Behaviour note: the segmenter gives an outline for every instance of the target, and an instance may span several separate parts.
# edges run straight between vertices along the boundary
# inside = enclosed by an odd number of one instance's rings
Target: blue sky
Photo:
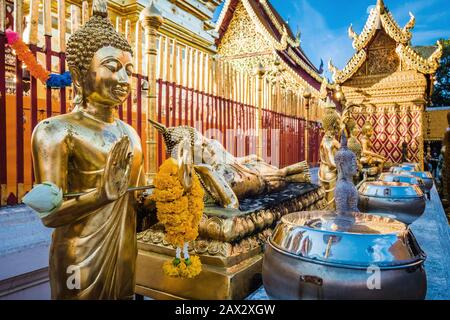
[[[269,0],[288,23],[295,34],[298,27],[301,32],[302,48],[314,64],[318,66],[322,58],[326,66],[330,57],[338,68],[342,68],[354,52],[346,31],[351,22],[355,31],[360,33],[366,21],[370,7],[376,4],[376,0],[294,0]],[[409,10],[416,16],[416,25],[413,31],[412,45],[434,45],[439,38],[450,38],[450,0],[384,0],[386,5],[392,13],[399,24],[403,27],[409,19]]]

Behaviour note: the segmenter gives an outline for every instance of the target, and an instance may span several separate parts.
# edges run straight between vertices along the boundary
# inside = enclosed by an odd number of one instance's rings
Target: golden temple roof
[[[383,29],[389,37],[393,39],[397,44],[396,51],[401,61],[407,66],[412,69],[425,74],[434,74],[437,70],[442,53],[442,45],[438,42],[437,47],[431,54],[427,53],[428,57],[424,56],[421,51],[417,50],[410,46],[412,35],[411,31],[415,24],[415,16],[410,12],[410,20],[402,29],[398,24],[382,0],[377,0],[377,5],[371,9],[370,13],[362,32],[358,35],[353,29],[351,24],[348,30],[349,37],[353,40],[352,45],[356,51],[341,71],[333,65],[331,59],[328,66],[333,75],[333,81],[339,84],[345,82],[353,76],[367,59],[367,49],[369,45],[374,38],[377,30]]]
[[[315,83],[315,87],[320,88],[323,78],[317,69],[308,58],[301,48],[299,36],[295,36],[287,23],[282,18],[268,0],[226,0],[223,8],[216,24],[216,30],[219,34],[218,43],[226,31],[234,11],[240,1],[252,19],[253,22],[261,32],[270,42],[277,53],[283,60],[288,61],[296,72],[300,74],[306,73]]]

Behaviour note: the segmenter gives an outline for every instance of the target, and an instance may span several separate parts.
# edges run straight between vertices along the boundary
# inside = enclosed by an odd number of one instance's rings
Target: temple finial
[[[377,0],[377,5],[376,5],[378,10],[381,14],[384,13],[385,9],[385,5],[383,0]]]
[[[354,39],[358,38],[357,37],[357,34],[356,33],[353,29],[353,27],[351,23],[348,29],[348,34],[349,38]]]
[[[415,16],[410,12],[409,11],[410,19],[403,29],[404,32],[408,32],[410,30],[414,28],[415,24]]]

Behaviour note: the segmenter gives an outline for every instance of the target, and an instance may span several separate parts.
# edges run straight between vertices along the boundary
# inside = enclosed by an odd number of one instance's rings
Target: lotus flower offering
[[[39,217],[42,218],[49,214],[52,211],[57,208],[62,204],[63,196],[62,190],[57,186],[50,182],[45,182],[41,184],[38,184],[29,192],[23,197],[23,202],[31,208],[38,213]]]

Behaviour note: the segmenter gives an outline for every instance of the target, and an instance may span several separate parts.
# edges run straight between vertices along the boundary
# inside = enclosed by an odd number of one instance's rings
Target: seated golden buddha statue
[[[339,132],[341,123],[339,114],[336,112],[335,107],[328,103],[327,104],[325,112],[322,122],[325,132],[320,145],[319,153],[320,157],[319,178],[320,183],[323,187],[326,193],[325,197],[326,197],[329,209],[334,209],[335,203],[334,191],[336,186],[337,172],[335,161],[335,154],[340,147],[340,143],[336,140],[336,136]]]
[[[197,129],[187,126],[172,127],[168,128],[157,122],[149,120],[162,135],[169,155],[178,160],[182,154],[184,159],[193,159],[192,165],[196,173],[200,178],[203,186],[209,195],[220,205],[227,208],[239,208],[239,200],[249,197],[271,192],[282,189],[288,182],[310,182],[310,176],[308,166],[305,161],[280,169],[267,163],[262,159],[254,155],[243,157],[235,157],[225,149],[219,141],[205,137]],[[178,148],[183,148],[182,153]],[[179,165],[183,168],[187,166]],[[185,182],[185,186],[190,184]],[[185,144],[187,139],[189,143]]]
[[[360,161],[362,165],[371,168],[376,168],[376,174],[382,173],[384,165],[386,159],[382,156],[378,154],[373,151],[372,146],[371,138],[373,135],[373,126],[369,123],[365,123],[362,128],[362,136],[361,141],[362,151]]]
[[[32,153],[36,182],[50,184],[64,193],[84,193],[76,198],[66,198],[50,212],[39,212],[45,226],[54,228],[50,252],[49,270],[52,299],[133,299],[135,284],[135,268],[137,252],[136,231],[136,214],[137,200],[135,194],[126,192],[128,188],[140,185],[143,181],[143,159],[140,138],[133,128],[115,117],[117,106],[125,101],[130,92],[130,83],[133,70],[131,47],[123,36],[117,33],[107,17],[106,1],[95,0],[93,4],[93,16],[69,38],[67,46],[67,60],[74,84],[74,112],[52,117],[39,123],[32,134]]]

